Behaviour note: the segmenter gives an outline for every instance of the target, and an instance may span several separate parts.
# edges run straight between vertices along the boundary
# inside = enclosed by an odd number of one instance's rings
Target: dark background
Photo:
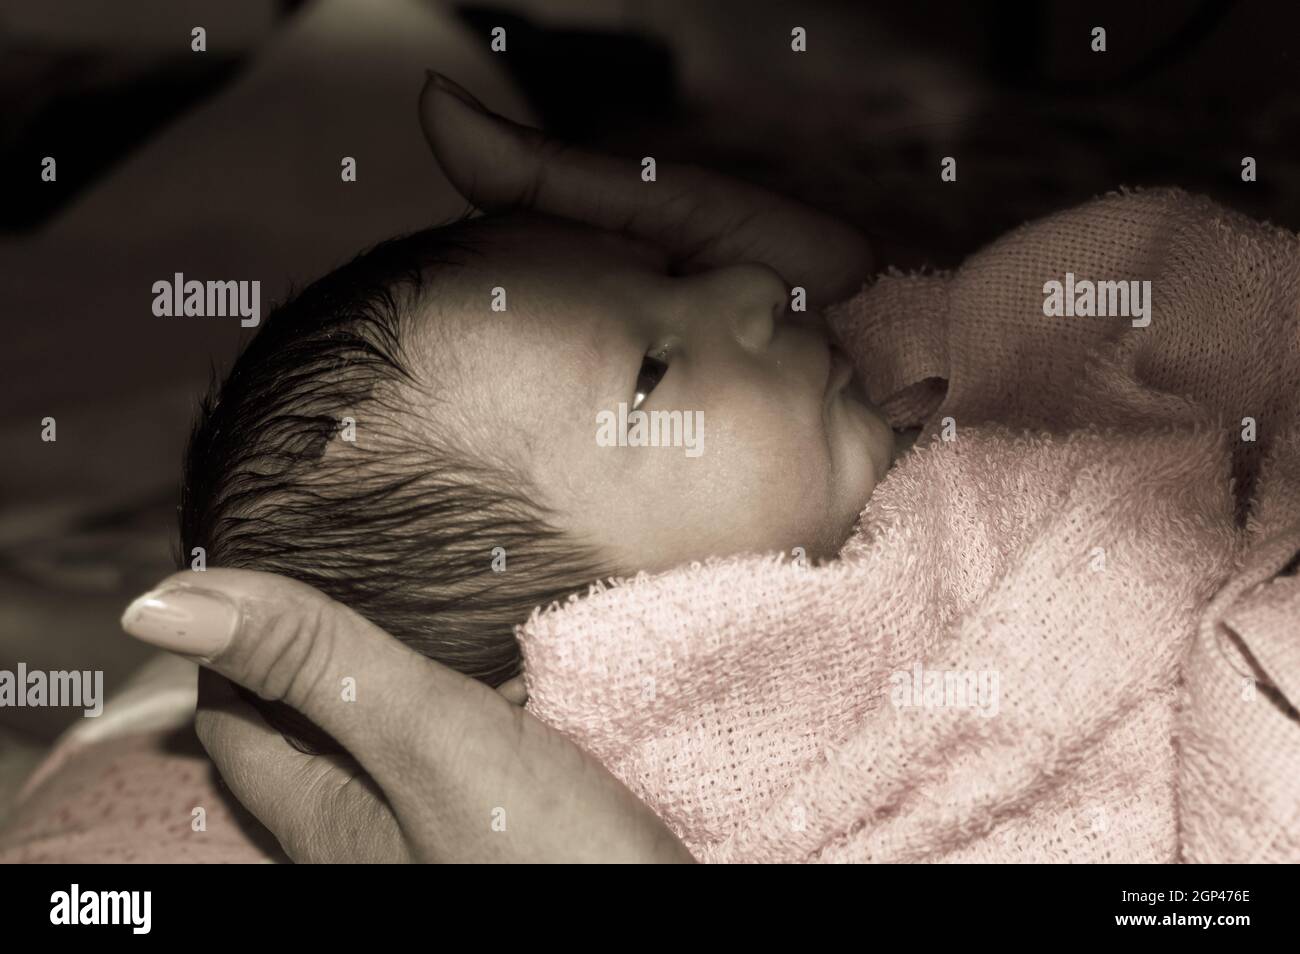
[[[520,0],[495,4],[436,4],[483,38],[493,25],[507,28],[512,48],[496,60],[545,129],[572,141],[636,155],[653,145],[656,155],[693,160],[787,191],[840,213],[896,247],[895,258],[952,265],[979,244],[1026,219],[1118,186],[1175,183],[1225,199],[1250,214],[1294,225],[1300,190],[1286,187],[1300,143],[1300,73],[1294,53],[1300,10],[1292,3],[1175,0],[1163,3],[914,0],[891,4],[840,0],[794,3],[777,0]],[[194,55],[182,34],[166,49],[96,49],[77,41],[73,26],[60,49],[0,34],[5,55],[0,70],[0,168],[13,190],[0,210],[0,228],[15,237],[39,228],[170,120],[220,92],[310,0],[259,0],[246,4],[244,42]],[[25,189],[32,154],[67,153],[70,146],[79,153],[54,186]],[[56,3],[85,22],[162,4],[128,0],[117,4]],[[935,170],[941,154],[959,158],[959,181],[939,188]],[[788,30],[795,24],[810,30],[811,49],[802,57],[788,54]],[[1255,184],[1240,183],[1240,159],[1254,155],[1264,170]],[[1090,50],[1091,27],[1107,27],[1107,52]]]
[[[947,267],[1019,223],[1121,186],[1178,185],[1282,226],[1300,227],[1300,76],[1293,53],[1300,15],[1296,3],[845,2],[516,0],[492,6],[407,0],[51,0],[0,0],[0,455],[0,667],[103,669],[111,689],[147,656],[116,629],[124,603],[171,570],[179,457],[196,397],[247,336],[235,320],[154,318],[151,282],[172,277],[262,279],[263,306],[382,238],[454,216],[461,208],[423,149],[413,109],[425,65],[449,73],[496,110],[600,150],[698,162],[790,194],[850,220],[876,239],[884,265]],[[57,709],[0,709],[0,815],[16,783],[75,713]],[[358,183],[339,182],[339,158],[358,157]],[[508,54],[488,52],[490,27],[507,28]],[[39,181],[41,156],[57,157],[58,182]],[[790,53],[790,29],[807,28],[809,52]],[[208,52],[190,51],[191,26],[208,29]],[[958,181],[940,182],[941,157],[957,157]],[[41,418],[56,417],[59,441],[40,442]],[[1242,156],[1258,160],[1258,182],[1240,181]],[[1107,52],[1091,52],[1091,27],[1107,28]]]

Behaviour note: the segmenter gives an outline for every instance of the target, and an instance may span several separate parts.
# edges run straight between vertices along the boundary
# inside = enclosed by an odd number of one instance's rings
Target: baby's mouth
[[[854,375],[853,364],[846,354],[833,345],[829,345],[830,358],[825,393],[828,400],[847,386]]]

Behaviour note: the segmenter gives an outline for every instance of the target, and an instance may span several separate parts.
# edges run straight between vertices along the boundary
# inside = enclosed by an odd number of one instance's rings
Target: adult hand
[[[607,230],[623,232],[664,246],[683,271],[755,261],[773,267],[787,282],[807,289],[809,309],[816,310],[855,294],[872,272],[873,256],[866,238],[852,226],[796,201],[692,164],[657,162],[657,182],[642,182],[640,159],[609,157],[574,147],[488,111],[477,99],[447,77],[431,72],[420,98],[420,116],[425,136],[447,178],[474,206],[489,211],[524,209],[581,221]]]
[[[136,638],[191,658],[205,667],[196,730],[235,795],[279,840],[294,861],[606,862],[629,861],[690,861],[690,856],[658,817],[585,752],[492,689],[421,656],[313,588],[276,575],[241,570],[213,569],[177,573],[127,608],[122,626]],[[332,735],[355,759],[307,756],[292,747],[213,673],[248,687],[264,698],[287,703]],[[342,688],[349,678],[355,690],[346,700]]]

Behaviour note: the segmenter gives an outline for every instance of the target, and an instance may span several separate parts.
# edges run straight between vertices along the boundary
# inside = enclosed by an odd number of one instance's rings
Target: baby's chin
[[[888,423],[857,386],[855,378],[834,398],[830,407],[830,428],[835,447],[834,456],[837,473],[837,524],[840,531],[835,552],[849,539],[876,486],[886,476],[893,458],[895,435]]]
[[[871,489],[885,478],[895,456],[895,433],[880,411],[870,401],[856,374],[841,394],[846,416],[869,460],[872,476]],[[865,507],[867,501],[863,498],[861,506]],[[868,499],[871,491],[867,490]]]

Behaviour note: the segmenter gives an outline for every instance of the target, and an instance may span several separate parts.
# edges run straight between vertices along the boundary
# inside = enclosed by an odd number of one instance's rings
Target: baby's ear
[[[527,693],[524,676],[520,674],[497,687],[497,691],[503,695],[511,704],[522,706],[527,702]]]

